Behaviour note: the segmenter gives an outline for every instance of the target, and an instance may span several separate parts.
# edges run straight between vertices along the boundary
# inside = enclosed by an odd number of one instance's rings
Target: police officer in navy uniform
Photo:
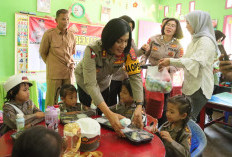
[[[118,18],[116,18],[109,21],[104,28],[102,34],[101,39],[93,43],[88,45],[85,50],[85,53],[83,58],[76,67],[75,71],[76,81],[78,86],[78,90],[80,102],[87,106],[91,106],[91,100],[101,110],[110,122],[116,133],[123,136],[121,129],[123,129],[119,121],[120,119],[124,118],[123,116],[112,112],[108,107],[106,103],[108,98],[109,88],[110,83],[111,79],[111,75],[117,72],[121,68],[125,65],[129,77],[132,88],[134,101],[136,102],[137,106],[134,113],[134,117],[132,123],[134,123],[137,127],[141,128],[143,127],[142,118],[143,92],[143,88],[142,81],[140,73],[140,68],[139,63],[136,56],[134,52],[130,52],[131,46],[131,29],[127,22]]]

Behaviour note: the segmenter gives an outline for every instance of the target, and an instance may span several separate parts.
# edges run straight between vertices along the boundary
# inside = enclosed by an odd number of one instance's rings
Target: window
[[[168,16],[169,8],[168,6],[164,6],[164,17],[167,17]]]
[[[179,15],[181,15],[181,4],[176,4],[176,13]]]
[[[189,4],[189,12],[191,12],[195,10],[195,1],[190,1]]]

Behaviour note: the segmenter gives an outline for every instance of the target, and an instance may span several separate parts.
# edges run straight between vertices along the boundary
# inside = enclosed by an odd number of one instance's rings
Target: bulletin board
[[[41,40],[43,35],[45,31],[51,28],[55,28],[57,25],[54,20],[36,16],[24,14],[16,13],[15,16],[15,74],[22,73],[28,73],[45,72],[46,66],[39,54],[39,49]],[[103,29],[103,26],[83,24],[79,23],[71,22],[68,29],[73,31],[76,38],[76,52],[73,56],[76,65],[83,57],[85,47],[90,43],[96,40],[100,39],[101,33]]]

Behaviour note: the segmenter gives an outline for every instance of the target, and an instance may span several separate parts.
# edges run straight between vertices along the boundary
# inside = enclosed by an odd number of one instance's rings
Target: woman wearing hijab
[[[162,68],[171,65],[180,68],[184,68],[184,81],[182,90],[185,95],[189,96],[192,100],[193,108],[192,115],[192,119],[196,121],[197,117],[199,113],[203,107],[211,97],[213,92],[214,83],[213,70],[213,64],[218,50],[217,47],[217,43],[215,39],[214,29],[213,28],[210,15],[208,13],[201,11],[194,11],[187,14],[186,19],[187,25],[186,27],[192,36],[192,41],[188,46],[186,52],[183,57],[178,59],[170,58],[161,59],[159,65],[159,69],[162,70]]]

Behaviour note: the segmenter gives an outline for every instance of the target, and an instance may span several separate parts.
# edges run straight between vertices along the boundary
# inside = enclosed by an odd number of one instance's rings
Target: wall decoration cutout
[[[195,10],[195,1],[190,1],[189,4],[189,12],[191,12]]]
[[[164,6],[164,17],[167,17],[169,12],[169,7],[168,6]]]
[[[50,13],[51,0],[37,0],[37,11],[39,12],[43,12]]]
[[[0,22],[0,35],[6,35],[6,22]]]
[[[212,19],[212,24],[214,28],[215,31],[217,28],[217,23],[218,25],[217,19]]]
[[[226,0],[226,3],[225,8],[228,9],[232,8],[232,0]]]

